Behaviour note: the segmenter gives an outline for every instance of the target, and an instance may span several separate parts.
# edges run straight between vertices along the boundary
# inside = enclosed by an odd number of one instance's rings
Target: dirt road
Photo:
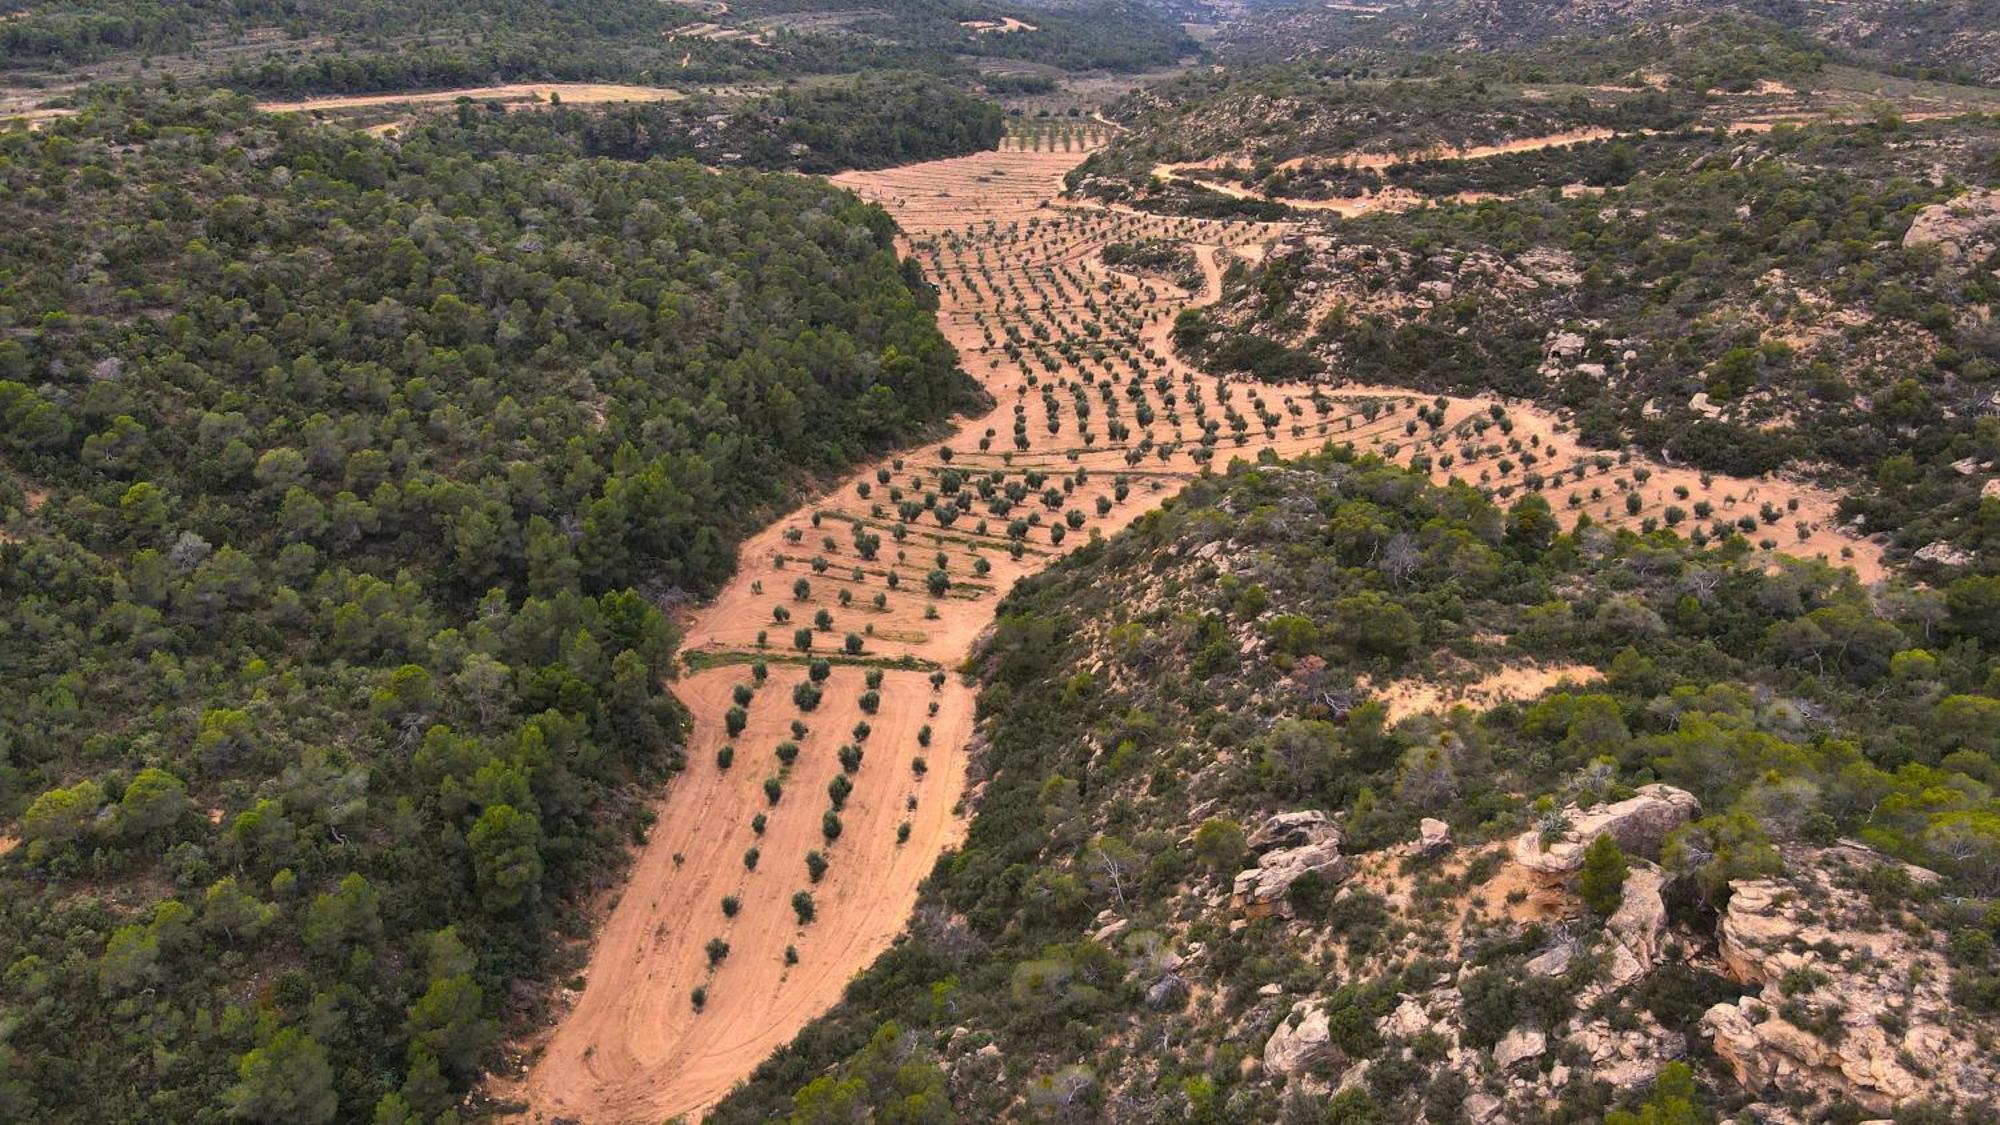
[[[443,90],[348,96],[333,96],[293,101],[260,102],[258,108],[268,112],[345,111],[383,107],[448,105],[464,98],[482,102],[537,104],[548,102],[553,95],[570,104],[593,104],[624,101],[647,102],[680,100],[685,95],[676,90],[658,87],[592,83],[547,83],[543,84],[516,84],[458,88]]]

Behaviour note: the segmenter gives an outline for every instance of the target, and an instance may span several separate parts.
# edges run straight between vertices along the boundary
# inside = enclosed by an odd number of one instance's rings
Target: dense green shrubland
[[[426,143],[485,156],[503,153],[602,156],[630,160],[686,157],[707,163],[820,173],[882,167],[993,149],[1004,133],[1002,110],[925,73],[891,73],[829,83],[787,88],[734,108],[706,98],[581,108],[558,106],[543,112],[508,112],[501,107],[460,106],[454,117],[438,117],[419,127]]]
[[[713,5],[629,0],[592,3],[525,4],[515,0],[436,0],[407,4],[334,4],[323,1],[165,4],[144,0],[75,0],[63,3],[32,3],[0,24],[0,69],[37,74],[103,61],[136,65],[142,74],[208,75],[233,88],[265,94],[358,93],[513,82],[613,80],[675,85],[911,69],[955,71],[960,57],[1030,60],[1071,70],[1138,71],[1166,66],[1198,49],[1178,25],[1129,0],[1047,6],[964,1],[878,3],[864,10],[817,0],[761,0],[718,11]],[[1012,16],[1036,30],[984,35],[961,23]],[[705,23],[735,31],[730,39],[676,33]],[[252,40],[245,33],[274,27],[284,34],[276,40]]]
[[[219,95],[95,99],[81,116],[0,141],[0,758],[0,804],[20,842],[0,868],[0,1116],[26,1120],[207,1120],[435,1119],[479,1066],[499,1017],[536,994],[510,990],[551,967],[557,932],[647,822],[635,792],[677,768],[684,715],[664,689],[675,638],[664,611],[730,573],[733,541],[803,482],[921,429],[960,402],[966,387],[880,211],[810,180],[552,155],[475,157],[420,137],[402,145],[257,112]]]

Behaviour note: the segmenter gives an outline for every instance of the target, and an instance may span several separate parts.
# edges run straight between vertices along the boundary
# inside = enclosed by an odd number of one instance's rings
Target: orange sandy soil
[[[1176,312],[1215,297],[1228,255],[1253,256],[1286,226],[1162,217],[1057,202],[1062,176],[1088,153],[1011,149],[885,171],[842,175],[833,181],[889,208],[941,297],[940,324],[997,405],[986,417],[963,420],[956,437],[869,466],[744,543],[738,575],[687,624],[686,649],[698,671],[675,687],[695,716],[688,768],[658,803],[658,823],[599,934],[581,995],[565,995],[556,1025],[520,1044],[525,1074],[492,1081],[495,1098],[525,1104],[521,1120],[620,1123],[699,1115],[836,999],[898,934],[937,855],[962,838],[973,690],[953,676],[934,694],[926,673],[961,663],[1011,585],[1096,534],[1110,534],[1157,505],[1200,471],[1195,401],[1220,425],[1214,464],[1270,449],[1287,456],[1341,441],[1404,463],[1418,450],[1459,454],[1453,470],[1507,500],[1521,471],[1499,472],[1502,443],[1537,441],[1538,470],[1566,478],[1547,492],[1565,523],[1582,510],[1616,525],[1660,513],[1675,483],[1695,484],[1695,473],[1655,464],[1645,486],[1614,462],[1600,471],[1554,416],[1507,402],[1513,437],[1472,431],[1494,399],[1444,398],[1445,425],[1405,436],[1420,395],[1386,387],[1300,387],[1215,378],[1182,365],[1166,341]],[[773,662],[727,772],[715,763],[731,692],[756,654],[795,656],[791,635],[824,608],[834,628],[813,634],[813,653],[834,654],[848,632],[864,635],[864,659],[908,659],[916,670],[889,670],[839,840],[825,846],[819,832],[837,745],[850,739],[864,670],[837,664],[820,709],[801,716],[789,697],[799,666]],[[1706,491],[1721,518],[1753,512],[1761,499],[1802,498],[1783,526],[1788,551],[1853,552],[1868,575],[1877,567],[1874,548],[1831,529],[1832,496],[1798,486],[1717,478]],[[1206,277],[1200,294],[1106,269],[1098,255],[1107,243],[1141,238],[1177,239],[1194,247]],[[771,752],[795,716],[812,728],[776,809],[768,809],[761,783],[778,768]],[[961,473],[969,507],[948,527],[929,509],[906,521],[889,492],[945,503],[941,472]],[[803,855],[820,847],[832,861],[811,926],[796,926],[789,900],[807,886]],[[1017,484],[1031,470],[1047,476],[1004,516],[973,490],[987,472]],[[1009,550],[1008,522],[1038,513],[1016,559]],[[731,943],[728,959],[711,971],[702,948],[714,936]],[[1603,499],[1570,508],[1561,499],[1575,487],[1602,489]],[[1049,529],[1073,511],[1082,523],[1056,544]],[[933,598],[924,577],[943,568],[952,588]],[[1621,492],[1629,486],[1642,495],[1640,516],[1627,516]],[[874,559],[861,557],[856,533],[880,536]],[[1151,426],[1138,425],[1136,393],[1156,412]],[[1791,542],[1793,519],[1813,525],[1808,543]],[[758,811],[771,817],[762,841],[748,823]],[[755,873],[741,859],[753,843],[763,850]],[[723,895],[740,898],[738,917],[722,916]],[[920,751],[915,732],[928,721],[934,741]],[[1090,406],[1087,430],[1078,426],[1077,395]],[[1126,441],[1111,438],[1112,419],[1132,427]],[[700,1014],[689,1001],[697,985],[708,989]],[[1020,335],[1020,359],[1006,355],[1010,332]],[[909,763],[922,753],[930,769],[919,779]],[[911,836],[899,847],[894,832],[907,817]],[[799,965],[784,967],[785,946],[797,946]],[[1029,447],[1014,448],[1017,415]]]
[[[716,668],[688,677],[675,690],[698,718],[688,772],[671,784],[655,830],[598,939],[583,995],[549,1040],[524,1089],[538,1119],[566,1118],[587,1122],[655,1122],[710,1105],[804,1024],[836,1003],[851,976],[888,946],[914,907],[917,885],[941,850],[958,842],[964,821],[953,812],[963,785],[973,692],[953,680],[934,693],[924,672],[887,671],[878,715],[862,714],[863,669],[836,667],[817,710],[801,715],[790,697],[805,668],[777,664],[751,705],[749,726],[729,741],[720,722],[734,684],[751,680],[742,666]],[[841,770],[835,752],[864,717],[872,726],[838,840],[828,845],[820,831],[828,784]],[[811,728],[795,763],[786,770],[772,752],[796,716]],[[801,889],[813,894],[818,914],[813,924],[798,925],[790,900]],[[804,856],[818,848],[831,863],[820,883],[810,883]],[[717,936],[731,945],[726,961],[709,971],[703,946]],[[715,751],[731,740],[737,749],[732,769],[718,770]],[[780,775],[785,792],[773,807],[761,783]],[[689,998],[696,985],[708,988],[709,1003],[697,1014]],[[733,894],[743,903],[735,919],[724,917],[720,900]],[[916,729],[928,722],[935,732],[931,748],[919,748]],[[743,856],[751,846],[761,849],[756,870],[746,869]],[[912,827],[909,842],[897,844],[896,828],[906,820]],[[769,817],[761,838],[750,824],[759,812]],[[918,776],[911,763],[925,756],[929,772]],[[786,947],[796,948],[798,964],[784,965]],[[935,719],[925,714],[932,699],[941,707]]]
[[[592,104],[627,101],[668,101],[683,98],[683,94],[673,89],[633,85],[578,83],[552,83],[548,84],[516,84],[460,88],[445,90],[342,97],[328,97],[286,102],[266,102],[258,104],[260,109],[273,113],[344,110],[410,105],[414,106],[449,104],[463,97],[479,101],[522,102],[546,102],[552,94],[571,104]]]
[[[1510,666],[1468,683],[1443,683],[1421,680],[1396,681],[1382,687],[1367,690],[1384,704],[1390,724],[1412,715],[1446,711],[1461,705],[1483,711],[1503,702],[1534,699],[1559,686],[1581,686],[1602,679],[1602,673],[1590,665],[1572,664]]]

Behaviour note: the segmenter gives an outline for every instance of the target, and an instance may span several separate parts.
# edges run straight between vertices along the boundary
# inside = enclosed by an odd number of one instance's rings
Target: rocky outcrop
[[[1232,886],[1232,905],[1255,917],[1274,913],[1291,916],[1285,896],[1295,882],[1311,873],[1328,882],[1337,882],[1347,874],[1348,861],[1340,852],[1342,833],[1326,814],[1316,811],[1299,811],[1271,817],[1247,841],[1252,850],[1260,853],[1256,866],[1237,873]]]
[[[1575,959],[1576,945],[1574,941],[1564,939],[1526,962],[1525,967],[1529,972],[1539,976],[1557,976],[1566,972]]]
[[[1912,220],[1903,240],[1904,247],[1935,246],[1947,263],[1982,261],[2000,246],[2000,191],[1975,188],[1952,200],[1923,208]]]
[[[1376,1023],[1378,1032],[1386,1037],[1391,1036],[1402,1039],[1410,1039],[1434,1028],[1434,1022],[1421,1000],[1413,996],[1401,996],[1398,1007]]]
[[[1494,1047],[1492,1052],[1495,1065],[1506,1071],[1521,1062],[1541,1056],[1546,1049],[1547,1039],[1543,1031],[1536,1029],[1516,1028],[1503,1037]]]
[[[1296,1076],[1333,1057],[1336,1051],[1331,1042],[1328,1019],[1317,1000],[1307,1000],[1294,1005],[1289,1016],[1273,1032],[1264,1047],[1263,1062],[1267,1072],[1288,1077]]]
[[[1938,540],[1930,543],[1916,550],[1913,555],[1917,560],[1947,567],[1961,567],[1969,565],[1977,559],[1972,553],[1943,540]]]
[[[1481,1092],[1477,1092],[1468,1096],[1463,1106],[1467,1120],[1471,1121],[1474,1125],[1486,1125],[1499,1119],[1505,1104],[1494,1096]]]
[[[2000,1072],[1949,997],[1950,965],[1905,919],[1883,913],[1841,876],[1889,861],[1857,845],[1843,844],[1832,848],[1787,850],[1785,877],[1736,882],[1717,934],[1723,970],[1758,991],[1708,1009],[1701,1022],[1717,1056],[1751,1093],[1773,1090],[1788,1096],[1837,1097],[1884,1115],[1904,1100],[1919,1097],[1962,1105],[2000,1096]]]
[[[1586,847],[1600,835],[1611,835],[1628,855],[1656,858],[1667,835],[1699,814],[1700,804],[1691,793],[1661,783],[1641,787],[1631,799],[1583,810],[1572,806],[1563,811],[1570,828],[1554,840],[1544,841],[1541,831],[1532,829],[1517,836],[1512,850],[1515,862],[1543,877],[1564,878],[1581,867]]]
[[[1274,913],[1290,917],[1290,908],[1285,897],[1293,884],[1310,874],[1330,883],[1345,878],[1349,862],[1339,851],[1339,837],[1336,832],[1333,838],[1317,843],[1270,852],[1260,857],[1258,866],[1237,873],[1232,888],[1233,904],[1254,917]]]
[[[1573,1028],[1565,1040],[1573,1055],[1588,1061],[1589,1077],[1621,1089],[1628,1089],[1651,1082],[1665,1063],[1686,1055],[1686,1038],[1662,1027],[1649,1014],[1639,1013],[1636,1026],[1615,1027],[1607,1021],[1592,1021]]]
[[[1629,953],[1642,970],[1649,969],[1658,963],[1664,951],[1664,938],[1667,926],[1666,909],[1662,892],[1665,885],[1664,875],[1652,864],[1634,864],[1624,884],[1620,905],[1607,921],[1606,928],[1613,939]]]
[[[1285,848],[1295,848],[1332,841],[1337,845],[1341,838],[1340,829],[1325,812],[1316,810],[1301,810],[1273,815],[1248,837],[1246,843],[1253,852],[1262,853]]]
[[[1777,1108],[1765,1120],[1795,1120],[1791,1106],[1851,1103],[1885,1116],[1901,1103],[1921,1098],[1961,1107],[2000,1097],[2000,1071],[1979,1050],[1995,1028],[1950,1002],[1952,972],[1934,932],[1859,889],[1859,876],[1889,860],[1851,840],[1820,848],[1786,848],[1782,877],[1738,882],[1713,932],[1680,929],[1667,917],[1667,875],[1648,859],[1671,831],[1699,813],[1691,795],[1667,786],[1648,786],[1628,800],[1565,812],[1571,827],[1546,850],[1535,835],[1514,842],[1512,852],[1529,872],[1567,887],[1590,840],[1609,834],[1633,857],[1618,907],[1602,926],[1562,920],[1516,968],[1523,982],[1572,974],[1577,993],[1566,1017],[1545,1023],[1523,1019],[1487,1050],[1466,1043],[1461,967],[1396,998],[1373,1023],[1388,1050],[1411,1051],[1419,1041],[1443,1045],[1433,1065],[1457,1072],[1484,1101],[1464,1107],[1473,1119],[1515,1120],[1555,1101],[1569,1082],[1602,1082],[1618,1090],[1642,1089],[1668,1061],[1691,1057],[1693,1034],[1663,1025],[1647,1010],[1646,981],[1670,962],[1731,977],[1752,991],[1703,1014],[1699,1033],[1712,1050],[1698,1053],[1711,1079],[1737,1078],[1748,1097]],[[1347,876],[1335,826],[1314,816],[1290,814],[1258,830],[1267,851],[1238,881],[1239,894],[1281,910],[1285,889],[1308,869]],[[1347,1060],[1330,1038],[1328,1021],[1315,1000],[1296,1005],[1264,1044],[1266,1070],[1307,1080],[1339,1070],[1338,1089],[1365,1085],[1369,1062]],[[1343,895],[1382,886],[1383,860],[1362,856]],[[1386,852],[1400,862],[1421,854],[1437,830],[1420,830],[1417,838]],[[1896,876],[1919,888],[1937,881],[1931,872],[1899,865]],[[1408,910],[1393,893],[1380,892],[1391,912]],[[1378,961],[1349,967],[1357,978],[1379,969]],[[1573,905],[1573,893],[1548,891]]]
[[[1170,974],[1163,977],[1147,989],[1144,999],[1147,1008],[1156,1011],[1178,1011],[1185,1006],[1190,994],[1190,989],[1185,979],[1177,975]]]
[[[1449,848],[1452,843],[1450,828],[1445,822],[1432,818],[1423,818],[1419,823],[1419,837],[1417,843],[1419,851],[1424,854],[1432,854]]]
[[[1790,1096],[1829,1091],[1872,1112],[1887,1114],[1900,1102],[1920,1097],[1935,1098],[1945,1091],[1908,1066],[1920,1056],[1898,1057],[1898,1051],[1908,1051],[1879,1028],[1856,1028],[1864,1037],[1835,1044],[1823,1030],[1802,1028],[1763,1006],[1740,1003],[1718,1005],[1703,1016],[1703,1029],[1710,1037],[1714,1053],[1748,1090],[1774,1089]],[[1838,1026],[1852,1027],[1843,1016]]]

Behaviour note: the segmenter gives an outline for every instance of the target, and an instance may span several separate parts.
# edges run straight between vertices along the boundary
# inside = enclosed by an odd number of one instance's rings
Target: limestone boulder
[[[1516,1028],[1503,1037],[1495,1046],[1492,1053],[1495,1064],[1503,1071],[1527,1060],[1540,1057],[1546,1049],[1546,1035],[1542,1030]]]
[[[1185,979],[1177,975],[1170,974],[1157,981],[1147,989],[1144,999],[1146,1006],[1152,1011],[1177,1011],[1185,1006],[1190,994],[1190,989]]]
[[[1663,1027],[1649,1015],[1640,1012],[1635,1024],[1614,1026],[1606,1020],[1593,1020],[1572,1028],[1566,1036],[1570,1053],[1587,1061],[1589,1076],[1622,1089],[1650,1083],[1665,1063],[1685,1056],[1687,1044],[1683,1035]]]
[[[1955,199],[1923,208],[1913,219],[1904,236],[1903,245],[1907,247],[1934,246],[1947,262],[1979,261],[2000,247],[2000,191],[1975,187]]]
[[[1331,842],[1337,846],[1342,838],[1341,831],[1327,813],[1317,810],[1301,810],[1277,814],[1269,818],[1247,838],[1246,842],[1251,851],[1259,853]]]
[[[1377,1030],[1382,1035],[1406,1039],[1413,1038],[1433,1028],[1433,1022],[1422,1004],[1416,997],[1404,996],[1396,1009],[1378,1021]]]
[[[1445,822],[1434,818],[1423,818],[1419,823],[1418,849],[1425,854],[1432,854],[1449,848],[1452,844],[1450,828]]]
[[[1969,565],[1977,559],[1973,554],[1944,540],[1938,540],[1921,547],[1913,553],[1913,557],[1921,561],[1928,562],[1947,567],[1960,567]]]
[[[1539,830],[1531,829],[1516,838],[1512,851],[1515,862],[1540,876],[1562,879],[1582,867],[1585,849],[1600,835],[1611,835],[1626,854],[1656,859],[1667,834],[1698,816],[1701,804],[1691,793],[1662,783],[1642,786],[1632,798],[1583,810],[1572,806],[1563,811],[1570,827],[1562,836],[1545,842]]]
[[[1646,975],[1648,968],[1624,943],[1613,940],[1609,946],[1610,963],[1607,974],[1608,985],[1615,989],[1622,989],[1637,982]]]
[[[1328,1019],[1317,999],[1298,1002],[1266,1042],[1263,1054],[1264,1067],[1268,1073],[1294,1077],[1335,1056],[1336,1050],[1331,1042]]]
[[[1607,921],[1606,930],[1633,958],[1643,969],[1649,969],[1660,961],[1663,954],[1667,922],[1663,891],[1665,880],[1661,872],[1650,864],[1634,864],[1624,883],[1622,899],[1618,908]]]
[[[1561,975],[1568,970],[1574,959],[1577,947],[1574,942],[1566,940],[1551,946],[1526,962],[1525,967],[1529,972],[1539,976],[1551,977]]]
[[[1485,1125],[1500,1119],[1505,1104],[1498,1098],[1482,1092],[1475,1092],[1467,1097],[1463,1106],[1467,1119],[1475,1125]]]
[[[1329,884],[1343,879],[1349,870],[1348,860],[1340,852],[1341,836],[1338,829],[1321,822],[1297,827],[1296,832],[1306,834],[1311,842],[1268,851],[1257,857],[1256,866],[1237,873],[1232,886],[1233,906],[1255,916],[1277,913],[1282,916],[1291,916],[1286,894],[1294,883],[1312,873]],[[1281,839],[1297,838],[1280,828],[1271,834]]]

